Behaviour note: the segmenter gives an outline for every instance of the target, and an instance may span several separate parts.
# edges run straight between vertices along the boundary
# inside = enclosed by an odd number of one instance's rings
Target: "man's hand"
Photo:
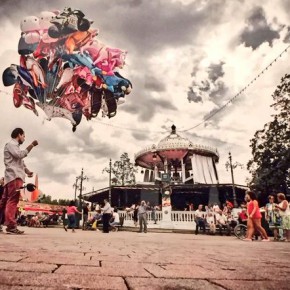
[[[39,141],[35,140],[31,143],[34,147],[38,145],[38,142]]]

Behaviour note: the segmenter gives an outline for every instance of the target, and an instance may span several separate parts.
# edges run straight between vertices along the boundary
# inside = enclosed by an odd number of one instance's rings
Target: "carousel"
[[[218,183],[218,177],[216,165],[219,159],[219,155],[216,148],[192,143],[192,142],[176,133],[176,127],[172,125],[170,135],[161,140],[157,145],[154,144],[143,149],[135,154],[135,164],[141,167],[145,170],[144,178],[144,182],[151,182],[167,178],[167,180],[176,184],[180,183],[207,184],[211,184]]]
[[[111,204],[120,208],[128,207],[143,200],[149,201],[151,205],[162,205],[162,208],[168,213],[172,210],[183,210],[197,207],[200,204],[216,203],[220,204],[224,203],[226,199],[233,200],[232,183],[224,184],[220,184],[218,178],[218,174],[216,165],[219,160],[219,154],[216,148],[204,145],[196,144],[190,140],[181,136],[177,133],[176,126],[172,125],[170,134],[166,137],[162,139],[157,144],[152,144],[142,149],[135,154],[135,165],[141,167],[141,173],[143,173],[143,181],[134,185],[130,185],[120,186],[116,185],[90,192],[84,195],[87,200],[94,203],[98,202],[102,203],[103,199],[111,196]],[[235,185],[235,188],[238,201],[243,201],[245,191],[247,187],[240,185]]]

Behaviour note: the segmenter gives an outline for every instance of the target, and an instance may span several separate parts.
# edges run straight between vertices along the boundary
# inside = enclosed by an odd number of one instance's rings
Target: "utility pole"
[[[235,189],[234,176],[233,172],[232,157],[231,152],[229,152],[229,159],[231,174],[232,183],[233,199],[234,203],[234,207],[235,207],[239,206],[237,204],[236,192]]]
[[[77,191],[79,186],[77,184],[79,177],[76,177],[76,180],[74,184],[73,185],[74,189],[75,187],[74,199],[76,202],[77,196]]]
[[[84,176],[83,169],[82,167],[81,175],[78,177],[76,177],[80,179],[80,189],[79,187],[80,193],[79,197],[80,205],[81,206],[82,193],[83,187],[83,182],[84,180],[88,180],[88,177],[86,176]]]
[[[109,166],[109,195],[108,200],[109,198],[109,202],[111,205],[111,178],[112,166],[112,162],[110,157]]]
[[[234,178],[234,174],[233,170],[239,166],[241,168],[243,168],[243,164],[242,164],[238,162],[232,163],[232,156],[230,151],[229,153],[229,161],[227,161],[225,165],[227,170],[228,170],[229,167],[231,171],[232,188],[233,196],[234,207],[236,207],[238,206],[237,202],[237,198],[236,194]]]

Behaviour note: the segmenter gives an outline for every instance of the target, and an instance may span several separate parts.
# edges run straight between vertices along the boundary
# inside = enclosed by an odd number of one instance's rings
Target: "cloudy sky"
[[[44,113],[39,110],[39,118],[23,107],[16,109],[12,101],[12,87],[4,87],[1,82],[0,115],[0,149],[9,141],[11,131],[16,127],[22,127],[26,133],[26,145],[36,138],[41,145],[33,149],[26,161],[27,166],[39,176],[40,187],[43,192],[57,198],[73,198],[74,194],[73,184],[83,168],[89,180],[84,182],[86,192],[108,186],[108,174],[102,174],[102,169],[108,165],[110,157],[116,161],[123,152],[128,152],[132,161],[136,152],[148,145],[155,143],[169,134],[171,125],[175,124],[179,133],[193,142],[216,147],[220,155],[218,169],[221,183],[230,183],[230,173],[224,168],[228,158],[228,151],[232,151],[233,159],[245,165],[251,157],[249,145],[255,131],[261,129],[271,118],[272,95],[282,76],[290,71],[288,52],[284,53],[274,65],[226,108],[201,125],[189,131],[181,132],[202,122],[211,114],[221,107],[255,77],[290,44],[290,0],[266,0],[260,1],[192,0],[110,0],[57,1],[29,0],[2,0],[0,5],[1,15],[0,22],[1,28],[0,67],[2,71],[11,64],[19,64],[17,49],[20,32],[20,19],[30,15],[37,15],[44,10],[61,10],[66,6],[81,10],[94,22],[93,27],[100,30],[97,39],[112,47],[128,50],[127,65],[121,73],[133,82],[133,92],[126,97],[126,102],[119,107],[117,115],[110,119],[100,117],[90,121],[82,120],[75,133],[71,132],[71,123],[64,119],[46,120]],[[236,168],[235,173],[235,183],[244,184],[249,175],[246,169]],[[4,164],[0,162],[0,172],[4,172]],[[0,153],[0,159],[3,160],[3,149]]]

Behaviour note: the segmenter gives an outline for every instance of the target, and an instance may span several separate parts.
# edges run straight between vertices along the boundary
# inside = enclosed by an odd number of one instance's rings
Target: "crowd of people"
[[[238,222],[232,211],[234,205],[230,201],[226,201],[226,202],[221,210],[220,206],[216,203],[208,206],[203,207],[203,205],[199,205],[197,209],[194,212],[194,219],[196,226],[195,230],[195,234],[198,234],[200,228],[205,234],[207,227],[209,230],[209,234],[214,235],[218,229],[221,236],[225,230],[227,235],[230,235],[231,229],[235,227]]]
[[[49,216],[38,213],[33,217],[17,220],[17,207],[20,197],[20,190],[23,186],[26,176],[33,177],[33,172],[28,169],[23,160],[31,151],[34,147],[38,145],[38,141],[35,140],[23,150],[19,147],[25,142],[25,134],[22,128],[15,128],[11,134],[11,140],[5,145],[4,150],[5,177],[0,179],[0,232],[3,231],[2,224],[5,216],[6,233],[11,234],[22,234],[25,232],[18,229],[17,224],[25,222],[28,222],[30,226],[40,226],[47,225],[49,220]],[[197,235],[200,228],[204,233],[208,226],[210,234],[216,234],[217,227],[222,235],[224,229],[228,235],[238,223],[243,223],[247,225],[247,235],[244,241],[252,241],[254,234],[258,232],[261,236],[263,241],[270,241],[268,235],[261,222],[262,216],[256,196],[254,192],[248,191],[245,197],[246,204],[242,205],[242,208],[238,218],[233,215],[233,204],[227,200],[222,209],[217,204],[206,206],[203,211],[203,205],[199,205],[197,210],[194,211],[194,218],[196,226],[195,233]],[[88,204],[84,203],[82,211],[79,211],[73,200],[63,213],[63,222],[65,230],[71,229],[75,233],[76,221],[76,214],[82,215],[83,221],[83,230],[90,224],[97,229],[98,223],[101,222],[103,226],[103,233],[109,233],[110,229],[117,230],[121,223],[121,220],[117,209],[112,207],[109,202],[105,198],[103,207],[97,205],[95,215],[89,219],[89,211]],[[269,196],[269,202],[265,207],[265,217],[274,235],[274,240],[283,240],[290,241],[290,212],[289,205],[284,193],[277,193],[277,204],[273,195]],[[151,206],[150,203],[143,200],[140,204],[134,204],[125,210],[132,215],[136,227],[139,220],[139,232],[147,233],[148,215],[150,210],[151,218],[157,224],[157,216],[156,211],[161,209],[157,206]],[[65,216],[67,216],[68,222],[68,226],[64,224]],[[187,208],[191,211],[194,209],[191,203]]]
[[[227,200],[222,209],[216,204],[208,206],[199,205],[197,210],[194,211],[194,218],[196,226],[195,233],[197,235],[200,229],[205,233],[207,228],[210,234],[215,234],[218,228],[221,235],[224,231],[229,235],[237,224],[244,224],[247,228],[246,237],[242,240],[247,241],[253,241],[256,236],[260,235],[262,241],[266,242],[270,241],[268,234],[264,227],[262,225],[262,212],[265,212],[265,221],[268,227],[273,234],[274,238],[274,241],[286,241],[290,242],[290,211],[289,204],[284,193],[277,193],[277,203],[275,203],[275,195],[269,195],[269,201],[264,208],[260,208],[258,203],[256,194],[252,191],[247,191],[245,197],[245,203],[241,204],[237,216],[233,211],[233,204]]]
[[[22,212],[18,215],[17,220],[17,225],[19,226],[38,227],[47,227],[51,225],[57,225],[61,224],[61,216],[56,213],[50,214],[52,213],[42,212],[35,212],[35,214],[27,214],[26,212]]]

